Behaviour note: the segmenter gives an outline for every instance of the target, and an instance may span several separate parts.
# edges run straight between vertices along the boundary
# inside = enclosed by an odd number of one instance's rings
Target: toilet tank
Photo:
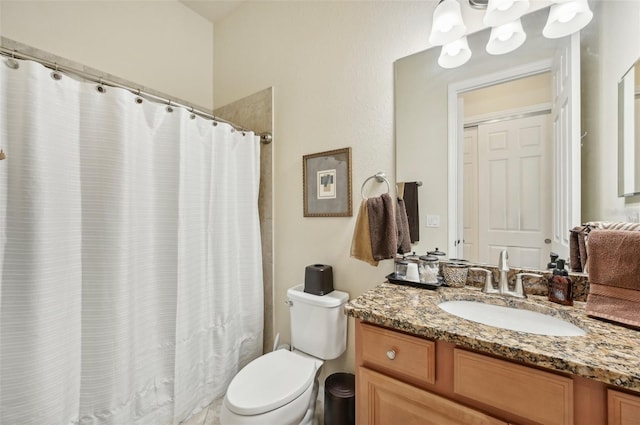
[[[291,332],[291,344],[293,348],[318,358],[328,360],[337,358],[345,351],[347,340],[347,318],[343,308],[349,297],[347,293],[335,290],[322,296],[305,293],[303,284],[288,289],[287,294],[290,310]]]

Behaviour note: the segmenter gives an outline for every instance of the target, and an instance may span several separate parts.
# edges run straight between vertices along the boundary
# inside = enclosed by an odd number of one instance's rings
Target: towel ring
[[[390,191],[390,184],[386,176],[383,172],[379,172],[374,175],[367,178],[363,183],[361,189],[361,194],[364,201],[368,198],[364,195],[364,188],[366,184],[369,180],[374,179],[374,178],[380,183],[384,182],[387,186],[387,193],[391,192]]]

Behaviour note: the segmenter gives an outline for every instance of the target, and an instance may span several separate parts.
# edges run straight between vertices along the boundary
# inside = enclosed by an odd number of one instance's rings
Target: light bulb
[[[509,40],[513,35],[513,31],[506,29],[505,30],[499,31],[497,35],[498,40],[502,41],[503,42]]]
[[[564,11],[564,13],[558,17],[558,21],[561,23],[565,23],[569,22],[575,18],[577,14],[576,10],[574,9],[572,10],[568,10]]]
[[[460,42],[453,42],[446,46],[446,54],[450,56],[457,56],[460,52],[462,47]]]
[[[455,0],[443,0],[436,8],[433,15],[432,28],[429,38],[429,42],[433,45],[444,45],[462,37],[466,32],[466,27],[464,24],[461,13],[460,4]]]
[[[451,31],[454,25],[452,23],[450,19],[444,20],[443,18],[438,24],[438,30],[444,33],[447,33]]]
[[[549,16],[546,24],[543,30],[543,35],[547,38],[558,38],[566,36],[576,32],[582,29],[591,21],[593,14],[589,7],[587,0],[565,0],[552,5],[549,11]]]
[[[497,5],[497,9],[501,11],[505,11],[509,9],[513,6],[513,1],[504,1]]]

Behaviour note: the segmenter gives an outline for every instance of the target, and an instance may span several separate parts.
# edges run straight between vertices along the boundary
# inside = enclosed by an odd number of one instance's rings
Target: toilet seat
[[[305,357],[286,350],[277,350],[259,357],[248,364],[234,378],[227,389],[226,400],[228,408],[233,412],[240,415],[258,415],[278,408],[290,402],[298,397],[314,382],[318,364],[317,359]]]

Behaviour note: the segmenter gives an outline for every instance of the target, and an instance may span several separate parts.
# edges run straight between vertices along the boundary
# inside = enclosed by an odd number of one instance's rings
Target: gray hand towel
[[[405,206],[408,219],[411,243],[414,243],[420,240],[419,223],[418,191],[418,186],[416,182],[405,182],[404,188],[403,199]]]
[[[374,260],[381,260],[394,258],[397,250],[397,230],[393,207],[393,202],[389,194],[386,193],[381,196],[367,199],[367,210],[369,219],[369,223],[372,252]]]
[[[397,237],[397,242],[398,246],[397,248],[397,252],[407,253],[411,252],[411,240],[410,236],[408,219],[405,205],[404,201],[399,197],[397,201],[396,215]]]

